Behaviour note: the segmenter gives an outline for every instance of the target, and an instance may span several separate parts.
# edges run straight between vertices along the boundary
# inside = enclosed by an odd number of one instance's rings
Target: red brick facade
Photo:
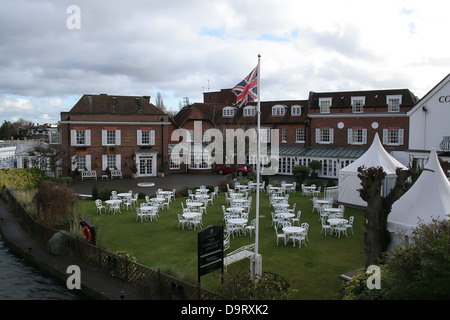
[[[103,95],[84,95],[70,111],[61,113],[60,127],[62,136],[61,147],[63,152],[67,152],[72,158],[72,163],[64,167],[65,174],[73,174],[77,171],[88,170],[95,170],[99,177],[106,174],[106,168],[121,170],[124,176],[132,176],[133,168],[137,168],[137,174],[141,176],[156,176],[161,165],[169,163],[168,147],[167,143],[169,134],[169,117],[149,102],[150,97],[120,96]],[[164,171],[168,170],[167,164]]]
[[[406,113],[415,105],[416,99],[408,89],[390,90],[317,93],[311,92],[308,100],[280,101],[261,102],[261,129],[279,129],[280,165],[284,167],[282,173],[289,174],[295,164],[307,164],[312,160],[320,160],[325,167],[322,176],[335,176],[339,170],[367,150],[377,132],[387,151],[402,151],[408,149],[409,121]],[[203,130],[213,127],[218,129],[231,128],[241,128],[245,129],[257,127],[256,115],[252,116],[245,110],[235,108],[231,90],[204,93],[204,103],[197,103],[184,108],[174,117],[172,129],[183,128],[189,130],[194,128],[193,121],[202,121]],[[179,170],[186,172],[189,168],[181,166]],[[323,100],[330,101],[324,107]],[[171,146],[179,141],[170,141]],[[357,152],[346,152],[349,150],[357,150]],[[351,156],[342,156],[342,154],[351,154]],[[249,107],[256,106],[252,103]]]

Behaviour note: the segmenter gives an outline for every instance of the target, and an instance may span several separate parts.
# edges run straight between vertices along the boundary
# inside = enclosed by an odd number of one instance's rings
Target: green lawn
[[[338,275],[360,268],[365,265],[363,211],[346,208],[344,217],[355,216],[354,235],[349,231],[348,237],[339,238],[321,233],[321,227],[317,213],[312,213],[312,203],[311,198],[302,197],[300,192],[290,195],[289,204],[297,203],[296,210],[302,210],[301,222],[308,222],[310,226],[307,246],[293,247],[291,241],[285,246],[282,242],[277,247],[275,232],[271,224],[271,211],[268,207],[269,202],[266,193],[260,194],[260,224],[259,251],[262,255],[263,271],[279,274],[289,281],[294,292],[291,299],[336,299],[343,283]],[[136,209],[122,210],[122,214],[96,214],[95,202],[84,200],[78,202],[77,211],[84,214],[96,227],[99,245],[111,251],[123,250],[133,254],[139,263],[155,268],[160,267],[162,271],[169,270],[193,283],[197,283],[197,231],[190,229],[178,229],[177,213],[181,213],[181,203],[187,198],[177,198],[169,210],[161,210],[159,221],[136,221]],[[222,192],[212,205],[208,207],[203,219],[204,227],[211,225],[223,225],[222,204],[225,204],[225,197]],[[226,253],[248,244],[254,243],[254,233],[251,238],[247,232],[247,236],[231,238],[231,247]],[[218,280],[219,270],[202,277],[202,286],[213,290]],[[249,258],[228,266],[228,272],[233,273],[239,271],[248,272],[250,264]],[[248,221],[255,217],[255,205],[254,205]],[[256,194],[252,196],[255,204]]]

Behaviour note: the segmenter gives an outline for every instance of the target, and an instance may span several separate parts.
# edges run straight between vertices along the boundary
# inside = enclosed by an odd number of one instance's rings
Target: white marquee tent
[[[428,223],[435,219],[448,219],[450,212],[450,184],[441,167],[435,149],[432,149],[427,163],[422,173],[412,187],[399,199],[393,204],[391,212],[388,216],[388,221],[387,228],[391,235],[391,247],[401,243],[405,236],[409,236],[413,230],[418,226],[419,222]]]
[[[349,165],[340,170],[339,175],[339,190],[338,201],[347,204],[362,206],[367,206],[367,203],[361,199],[358,189],[361,189],[361,181],[358,175],[358,167],[363,166],[367,168],[372,167],[382,167],[386,173],[386,177],[383,186],[383,196],[386,196],[395,184],[396,180],[396,172],[397,166],[407,170],[407,168],[388,153],[383,146],[379,138],[378,133],[376,133],[371,146],[362,156]]]

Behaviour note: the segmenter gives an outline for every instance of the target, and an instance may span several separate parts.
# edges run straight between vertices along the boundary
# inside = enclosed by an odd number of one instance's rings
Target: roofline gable
[[[418,110],[423,107],[423,105],[429,101],[433,96],[449,83],[450,83],[450,72],[448,75],[437,84],[417,102],[413,108],[407,112],[408,117],[409,116],[416,112]]]

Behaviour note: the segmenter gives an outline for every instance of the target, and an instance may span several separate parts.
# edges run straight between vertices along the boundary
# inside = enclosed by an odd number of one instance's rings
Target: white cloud
[[[4,113],[25,112],[33,110],[33,104],[30,100],[23,98],[19,97],[11,98],[13,97],[2,96],[4,97],[0,97],[0,110],[3,114]]]
[[[450,60],[448,56],[450,44],[445,38],[450,26],[448,17],[450,2],[442,0],[382,0],[375,2],[351,0],[323,0],[311,1],[285,0],[281,2],[259,0],[243,1],[234,0],[214,1],[193,0],[147,1],[94,1],[80,0],[76,3],[81,9],[81,30],[69,30],[66,25],[67,8],[74,1],[21,1],[3,0],[0,5],[0,93],[2,98],[9,97],[18,105],[18,97],[27,100],[29,104],[19,105],[15,114],[22,112],[23,119],[33,110],[36,116],[47,112],[49,120],[58,121],[60,112],[73,107],[67,101],[73,102],[86,93],[98,93],[148,95],[155,97],[158,91],[162,92],[165,103],[175,110],[183,97],[190,97],[190,101],[202,101],[202,93],[209,87],[211,91],[232,87],[250,72],[257,62],[257,55],[261,53],[262,99],[305,99],[310,91],[374,89],[392,87],[410,89],[420,97],[449,73]],[[8,113],[1,113],[6,117],[13,117]]]

